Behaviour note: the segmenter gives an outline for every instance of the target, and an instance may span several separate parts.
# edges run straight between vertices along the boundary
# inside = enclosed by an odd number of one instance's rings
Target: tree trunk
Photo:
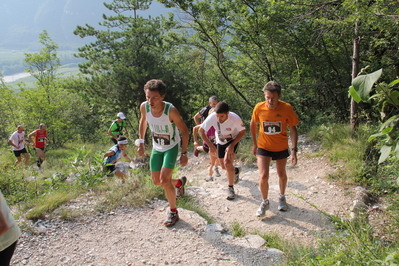
[[[355,37],[353,40],[353,47],[352,68],[352,79],[356,78],[358,74],[359,62],[359,46],[360,42],[359,29],[358,21],[355,24]],[[351,130],[355,132],[358,126],[358,105],[354,100],[352,97],[351,102],[351,108],[350,118]]]

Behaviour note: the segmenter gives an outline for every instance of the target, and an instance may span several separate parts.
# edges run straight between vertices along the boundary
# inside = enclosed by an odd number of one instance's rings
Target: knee
[[[286,179],[287,177],[287,175],[285,171],[280,171],[282,172],[277,172],[277,176],[278,174],[279,179]]]
[[[163,187],[167,186],[171,184],[171,180],[169,179],[161,179],[160,181],[160,185],[164,186]]]
[[[261,182],[268,182],[269,178],[269,176],[265,174],[259,176],[261,177],[259,178]]]
[[[157,181],[153,180],[153,184],[157,186],[159,186],[163,184],[159,181]]]

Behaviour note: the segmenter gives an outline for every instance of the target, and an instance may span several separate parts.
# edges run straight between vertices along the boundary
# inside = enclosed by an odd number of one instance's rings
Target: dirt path
[[[180,221],[172,228],[166,228],[161,224],[167,209],[167,202],[155,199],[144,208],[134,209],[120,209],[105,215],[88,215],[75,222],[71,222],[54,219],[50,221],[38,221],[35,225],[38,235],[23,234],[13,259],[13,265],[168,265],[172,264],[189,265],[266,265],[283,264],[281,260],[282,253],[278,250],[265,248],[261,239],[252,233],[274,232],[287,239],[312,245],[320,234],[329,234],[333,229],[323,215],[309,204],[313,204],[322,210],[335,215],[348,215],[348,210],[353,198],[350,193],[327,181],[325,177],[334,170],[327,162],[325,158],[312,158],[303,154],[311,152],[314,147],[303,144],[299,156],[299,166],[288,170],[289,181],[286,196],[289,207],[287,212],[277,211],[278,187],[278,180],[275,169],[271,168],[270,189],[269,198],[272,205],[265,218],[259,219],[254,215],[261,199],[258,187],[258,171],[254,165],[242,165],[241,181],[235,186],[237,196],[235,200],[229,201],[225,199],[227,180],[224,173],[213,182],[205,182],[208,155],[202,154],[197,158],[191,155],[188,166],[179,170],[178,175],[186,175],[189,183],[186,193],[194,195],[200,205],[216,220],[217,224],[207,225],[206,221],[197,214],[183,209],[179,209]],[[235,221],[247,230],[249,236],[242,238],[233,237],[229,229]],[[70,204],[76,206],[90,206],[92,196],[88,195]]]

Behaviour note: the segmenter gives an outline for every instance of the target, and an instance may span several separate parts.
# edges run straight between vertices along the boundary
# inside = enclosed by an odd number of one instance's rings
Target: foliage
[[[397,249],[396,245],[388,246],[384,245],[380,240],[373,237],[373,230],[367,223],[365,219],[350,221],[341,221],[342,230],[338,231],[333,236],[320,239],[317,249],[293,249],[289,248],[288,253],[289,265],[379,265],[380,261],[386,257],[387,252]]]
[[[382,68],[372,73],[358,76],[352,81],[352,85],[349,89],[349,92],[356,102],[364,101],[365,102],[373,102],[373,107],[381,114],[380,131],[370,136],[369,141],[373,141],[374,139],[379,138],[380,153],[381,153],[378,163],[384,162],[390,155],[392,150],[394,156],[399,160],[399,136],[397,128],[398,128],[399,114],[399,92],[396,85],[399,83],[399,79],[387,84],[383,82],[378,84],[375,88],[375,91],[372,91],[374,85],[381,75],[382,73]]]
[[[353,25],[361,19],[361,34],[362,40],[360,49],[362,58],[373,58],[375,64],[385,64],[393,72],[395,68],[395,51],[398,42],[397,25],[395,14],[398,4],[386,1],[381,1],[365,4],[361,1],[357,2],[349,1],[334,2],[308,1],[273,1],[267,2],[255,0],[247,1],[203,1],[161,0],[166,7],[177,7],[188,16],[178,22],[181,36],[189,45],[202,52],[206,63],[215,67],[211,70],[219,72],[218,82],[224,81],[220,84],[227,89],[220,93],[226,101],[233,103],[234,109],[247,120],[254,104],[263,99],[260,90],[268,80],[275,80],[282,84],[284,98],[295,106],[301,120],[307,123],[334,121],[344,121],[348,118],[347,110],[349,106],[346,90],[349,79],[347,75],[351,68],[351,50],[352,40],[357,37],[353,31]],[[217,75],[211,74],[215,82]],[[389,41],[384,37],[393,36]],[[380,36],[374,32],[384,32]],[[373,53],[379,51],[378,55]]]
[[[236,237],[240,237],[241,238],[246,236],[247,235],[247,231],[244,226],[240,225],[239,222],[235,221],[231,224],[230,228],[231,226],[232,235]]]
[[[374,129],[366,125],[359,127],[359,130],[355,133],[351,131],[349,124],[344,125],[338,123],[334,124],[315,126],[309,133],[309,137],[314,141],[316,141],[322,145],[322,149],[320,153],[328,157],[331,163],[335,165],[338,170],[337,176],[341,176],[343,180],[347,182],[356,180],[363,175],[364,171],[363,166],[366,166],[364,160],[365,154],[368,146],[367,139],[370,133]],[[373,163],[368,162],[370,166]]]
[[[0,73],[0,113],[2,114],[0,117],[0,122],[3,126],[0,130],[0,139],[4,139],[9,137],[9,133],[11,130],[15,130],[16,127],[20,122],[16,116],[16,112],[14,104],[17,100],[15,93],[10,89],[10,87],[5,84]],[[5,145],[0,145],[1,147]]]
[[[39,42],[44,46],[40,52],[32,54],[27,52],[25,55],[25,62],[29,67],[25,70],[37,79],[41,87],[46,89],[52,84],[55,79],[56,72],[60,65],[60,61],[57,54],[58,45],[52,41],[48,34],[45,29],[39,36]]]

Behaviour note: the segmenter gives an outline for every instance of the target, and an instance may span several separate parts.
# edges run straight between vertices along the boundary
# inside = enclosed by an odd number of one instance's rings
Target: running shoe
[[[286,201],[286,199],[284,195],[280,196],[279,195],[279,199],[278,210],[281,211],[286,211],[288,208]]]
[[[196,146],[194,152],[195,157],[198,157],[199,153],[199,151]]]
[[[269,200],[263,200],[261,204],[260,205],[260,206],[257,211],[256,214],[257,217],[261,217],[265,216],[266,211],[269,210],[270,205],[269,204]]]
[[[233,187],[228,187],[227,195],[227,199],[229,200],[233,200],[235,197],[235,192]]]
[[[176,198],[180,198],[184,195],[185,191],[185,188],[184,187],[187,181],[187,178],[185,176],[178,178],[181,180],[181,184],[182,183],[180,187],[176,187]]]
[[[237,184],[239,181],[240,180],[239,177],[241,171],[241,167],[235,167],[235,175],[234,184]]]
[[[217,166],[214,166],[213,169],[214,172],[216,177],[220,177],[221,175]]]
[[[164,225],[168,227],[175,225],[176,223],[179,219],[178,213],[173,211],[169,210],[167,219],[163,222]]]
[[[205,181],[206,179],[206,182],[214,181],[214,180],[213,176],[209,176],[207,177],[206,177]]]

